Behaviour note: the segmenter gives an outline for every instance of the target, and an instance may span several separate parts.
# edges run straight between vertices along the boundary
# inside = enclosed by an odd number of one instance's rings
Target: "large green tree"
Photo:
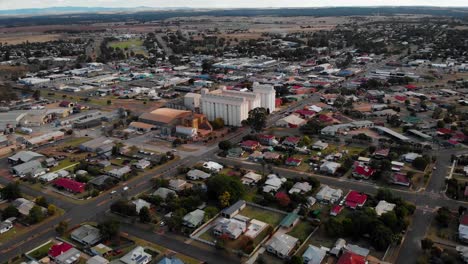
[[[109,220],[99,223],[98,228],[104,240],[107,240],[112,239],[118,236],[120,231],[120,222],[115,220]]]
[[[220,174],[209,178],[206,183],[208,191],[208,197],[213,200],[218,200],[220,196],[222,196],[226,191],[230,195],[229,199],[230,205],[242,198],[245,193],[245,188],[239,179],[239,178],[227,176],[227,175]]]
[[[259,132],[264,128],[266,127],[268,112],[265,108],[259,107],[253,109],[249,111],[248,116],[247,122],[253,130]]]

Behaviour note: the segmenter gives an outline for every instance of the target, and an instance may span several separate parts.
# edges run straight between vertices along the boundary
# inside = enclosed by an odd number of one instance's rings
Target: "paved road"
[[[165,35],[160,33],[155,35],[158,43],[164,51],[167,57],[170,57],[168,56],[173,55],[173,51],[167,45],[166,40],[165,42],[163,38],[161,38]]]

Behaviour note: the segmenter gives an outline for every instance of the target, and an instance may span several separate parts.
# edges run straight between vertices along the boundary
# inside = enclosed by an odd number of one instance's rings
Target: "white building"
[[[271,112],[275,111],[276,104],[275,106],[275,104],[276,92],[273,86],[269,85],[260,85],[259,83],[255,82],[253,85],[253,92],[260,95],[261,107],[267,109]]]

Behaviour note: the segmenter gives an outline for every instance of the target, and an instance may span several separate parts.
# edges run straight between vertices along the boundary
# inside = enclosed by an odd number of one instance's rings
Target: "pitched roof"
[[[61,242],[63,243],[56,244],[51,247],[48,252],[48,255],[54,258],[66,252],[72,248],[73,248],[73,246],[65,242]]]
[[[54,181],[53,184],[57,186],[62,187],[68,190],[79,193],[83,192],[85,189],[86,184],[84,183],[79,182],[66,178],[59,178]]]
[[[352,208],[356,208],[358,206],[362,206],[367,200],[367,195],[365,194],[360,193],[356,191],[350,191],[346,198],[346,205]]]
[[[339,259],[337,263],[335,264],[366,264],[365,257],[355,254],[351,252],[345,252]]]
[[[284,217],[280,223],[280,226],[285,227],[290,227],[299,217],[300,216],[296,213],[289,213]]]
[[[359,165],[360,166],[356,166],[354,170],[354,173],[358,173],[356,174],[366,177],[364,178],[368,178],[372,176],[375,172],[375,170],[367,166],[363,166]]]

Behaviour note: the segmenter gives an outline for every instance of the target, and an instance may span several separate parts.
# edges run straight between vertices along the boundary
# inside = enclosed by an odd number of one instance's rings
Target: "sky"
[[[139,6],[158,7],[182,7],[205,8],[251,8],[274,7],[312,7],[335,6],[432,6],[468,6],[468,0],[407,0],[405,1],[397,0],[319,0],[235,0],[231,1],[219,0],[122,0],[0,0],[0,10],[12,9],[35,8],[39,8],[63,6],[109,7],[135,7]]]

